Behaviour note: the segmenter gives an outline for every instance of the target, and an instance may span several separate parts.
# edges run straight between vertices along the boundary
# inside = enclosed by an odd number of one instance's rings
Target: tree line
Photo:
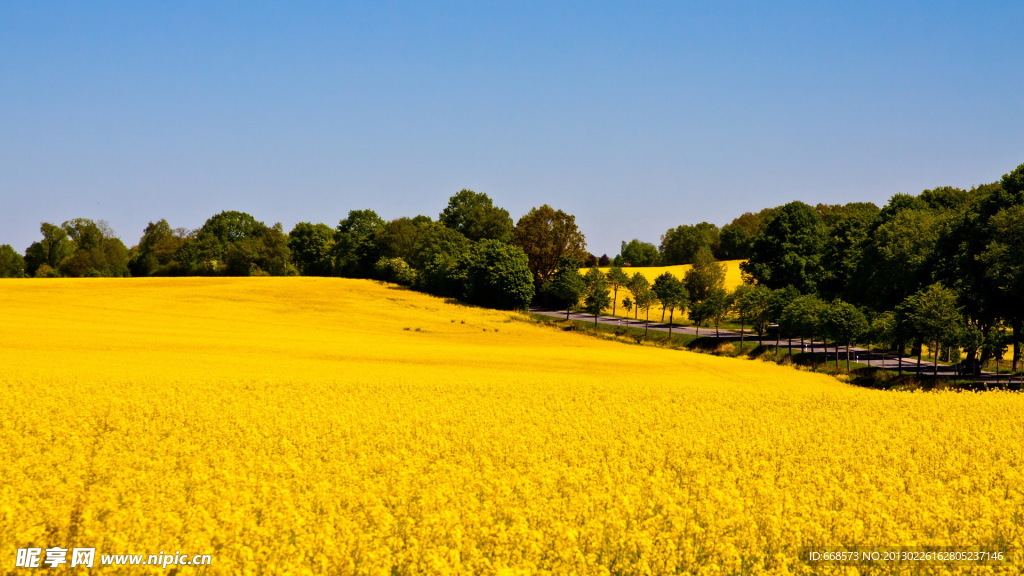
[[[764,336],[770,326],[778,339],[823,340],[834,345],[837,364],[843,344],[849,364],[849,347],[855,343],[874,345],[898,354],[916,356],[918,365],[927,346],[936,373],[940,358],[974,373],[992,359],[997,363],[1009,347],[1013,349],[1011,370],[1018,371],[1024,322],[1024,168],[1023,164],[996,182],[970,188],[939,187],[916,195],[896,194],[881,208],[869,203],[811,206],[799,201],[743,215],[721,229],[706,223],[669,229],[658,247],[635,239],[625,243],[603,280],[590,273],[576,279],[567,261],[555,291],[567,307],[579,306],[597,315],[601,308],[616,307],[601,300],[599,285],[625,286],[631,295],[621,303],[628,308],[649,309],[648,298],[670,312],[685,308],[694,324],[719,324],[726,315]],[[641,274],[626,278],[620,266],[660,264],[693,263],[679,290],[670,290],[673,280],[661,276],[662,292],[654,288],[649,296]],[[743,258],[744,285],[728,294],[710,272],[716,257]]]
[[[212,216],[197,230],[174,228],[165,220],[148,223],[137,245],[128,248],[104,222],[78,218],[61,224],[43,223],[40,228],[42,239],[32,243],[22,255],[8,245],[0,246],[0,277],[121,277],[229,275],[234,276],[272,276],[305,275],[379,279],[408,286],[430,293],[495,308],[526,308],[545,285],[562,257],[586,258],[585,237],[576,225],[574,216],[546,205],[534,208],[514,223],[507,210],[496,206],[486,194],[464,189],[452,196],[436,220],[427,216],[404,217],[385,222],[374,210],[352,210],[333,227],[323,223],[301,222],[286,234],[280,224],[269,226],[244,212],[226,211]]]
[[[776,338],[827,338],[833,344],[865,343],[920,357],[924,349],[974,370],[1013,346],[1012,369],[1018,370],[1024,315],[1024,168],[1023,164],[997,181],[968,189],[941,186],[916,195],[896,194],[882,208],[870,203],[811,206],[800,201],[741,215],[721,228],[705,222],[667,229],[658,246],[635,239],[624,243],[614,259],[587,254],[585,240],[572,215],[546,205],[532,209],[515,222],[485,194],[462,189],[435,219],[425,216],[384,221],[373,210],[353,210],[335,226],[303,221],[286,234],[278,223],[270,227],[243,212],[221,212],[193,231],[172,227],[164,220],[148,224],[138,244],[128,249],[104,223],[83,219],[41,224],[41,236],[22,255],[8,245],[0,246],[0,276],[322,275],[381,279],[427,292],[492,307],[523,308],[537,301],[600,312],[621,305],[636,316],[657,301],[670,318],[684,311],[699,325],[717,325],[729,316],[763,335],[767,327],[777,325]],[[624,271],[627,267],[692,263],[687,279],[663,275],[646,290]],[[743,259],[745,286],[728,294],[718,280],[721,259]],[[579,267],[603,262],[614,266],[607,275],[595,270],[580,275]],[[627,302],[618,300],[619,289],[629,293]]]

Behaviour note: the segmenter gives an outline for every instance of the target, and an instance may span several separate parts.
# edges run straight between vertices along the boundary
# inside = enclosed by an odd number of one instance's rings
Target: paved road
[[[878,367],[888,370],[898,371],[901,361],[897,356],[857,347],[850,347],[851,361]],[[635,320],[616,317],[598,316],[597,323],[609,326],[623,326],[643,329],[645,322],[641,320]],[[673,325],[672,332],[686,334],[715,338],[716,334],[713,328],[702,328],[698,331],[695,327]],[[824,343],[807,341],[802,347],[800,339],[796,339],[792,341],[792,351],[825,352]],[[959,376],[960,379],[989,383],[995,383],[997,378],[995,372],[982,372],[980,376],[969,377]],[[531,313],[565,319],[567,311],[532,308]],[[741,337],[738,331],[719,330],[717,338],[724,341],[739,341]],[[938,365],[937,376],[947,378],[957,376],[953,367],[940,362]],[[902,371],[913,373],[917,371],[916,358],[902,357]],[[754,333],[745,333],[745,341],[752,341],[774,346],[777,341],[773,338],[758,338]],[[570,313],[569,319],[594,323],[594,315],[579,313]],[[669,324],[652,321],[648,328],[653,331],[669,332]],[[934,368],[932,363],[922,362],[921,373],[926,376],[932,376]],[[830,359],[834,362],[835,346],[830,343],[827,351]],[[784,339],[779,342],[780,347],[785,348],[789,347],[789,341]],[[845,362],[845,347],[840,346],[841,362]],[[1003,374],[998,378],[1000,382],[1006,383],[1007,376]]]

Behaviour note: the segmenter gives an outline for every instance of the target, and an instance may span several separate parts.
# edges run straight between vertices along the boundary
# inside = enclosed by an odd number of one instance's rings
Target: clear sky
[[[655,243],[667,228],[706,220],[721,225],[742,213],[799,199],[811,203],[884,202],[893,194],[946,185],[965,187],[992,181],[1024,161],[1024,1],[667,2],[185,2],[0,2],[0,241],[22,251],[39,237],[39,224],[81,217],[106,220],[129,246],[136,244],[147,222],[165,218],[175,227],[195,228],[220,210],[242,210],[268,223],[324,222],[333,226],[352,209],[373,208],[386,219],[423,214],[435,217],[462,187],[486,193],[516,218],[543,202],[576,215],[593,253],[615,255],[621,241],[635,237]]]

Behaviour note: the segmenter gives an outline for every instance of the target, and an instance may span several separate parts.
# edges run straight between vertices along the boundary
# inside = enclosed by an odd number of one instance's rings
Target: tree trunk
[[[851,353],[850,352],[851,342],[847,340],[846,347],[846,370],[849,374],[850,368],[850,357]]]
[[[598,317],[599,313],[595,313],[594,316],[594,325],[596,329],[597,327],[598,321]]]
[[[792,338],[788,338],[788,356],[790,360],[791,361],[792,361],[793,353],[793,349]]]
[[[898,375],[902,376],[902,360],[903,344],[899,343],[896,350],[898,362]]]
[[[669,335],[669,339],[671,342],[672,330],[672,324],[674,316],[674,308],[672,308],[670,312],[669,325],[669,329],[668,333]]]
[[[823,336],[823,345],[824,363],[827,368],[828,359],[827,356],[828,351],[828,347],[827,338]]]
[[[613,290],[613,309],[612,314],[614,317],[616,313],[617,297],[617,288],[616,286]]]
[[[1011,372],[1016,372],[1018,369],[1018,364],[1021,354],[1020,341],[1020,329],[1021,327],[1019,322],[1015,322],[1012,326],[1013,352],[1012,361],[1012,368]]]
[[[935,339],[934,344],[935,347],[933,351],[934,356],[933,367],[933,377],[937,377],[937,370],[939,350],[939,343]]]
[[[570,306],[567,306],[566,316],[566,320],[568,321],[570,316],[571,308]]]
[[[743,349],[744,347],[744,327],[745,329],[743,318],[741,315],[741,329],[740,333],[741,337],[741,353]]]
[[[665,315],[666,311],[664,307],[663,305],[662,310],[661,322],[664,323]]]
[[[646,338],[648,334],[649,324],[649,306],[646,310],[645,319],[645,328],[644,337]]]

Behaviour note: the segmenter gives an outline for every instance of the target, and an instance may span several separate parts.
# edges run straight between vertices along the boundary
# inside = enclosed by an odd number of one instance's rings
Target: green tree
[[[795,298],[786,305],[779,318],[779,324],[782,331],[791,336],[798,336],[801,340],[801,351],[806,351],[806,344],[809,339],[813,350],[813,341],[816,335],[825,335],[823,328],[826,305],[818,297],[811,295],[802,295]],[[824,344],[826,361],[827,363],[827,340]],[[792,356],[792,344],[789,349]]]
[[[97,222],[87,219],[78,218],[63,222],[62,227],[74,245],[74,252],[59,263],[58,268],[62,275],[72,277],[98,276],[113,277],[122,277],[128,275],[129,252],[121,240],[117,238],[104,221]]]
[[[774,289],[792,286],[802,293],[812,293],[816,291],[817,283],[822,276],[822,257],[826,236],[826,229],[819,215],[809,206],[801,202],[792,202],[776,209],[753,241],[749,260],[741,264],[741,270],[760,283]]]
[[[750,323],[759,337],[763,338],[769,323],[769,317],[768,313],[771,290],[761,285],[744,285],[739,287],[734,295],[735,299],[735,310],[742,323],[746,321]]]
[[[551,275],[555,271],[562,256],[568,256],[581,261],[587,253],[584,235],[575,224],[575,217],[560,210],[556,210],[546,204],[538,208],[533,208],[517,222],[513,232],[514,241],[528,256],[531,271],[537,284],[541,286],[547,283]]]
[[[563,256],[556,271],[552,276],[548,286],[548,292],[556,299],[566,307],[566,320],[568,320],[572,309],[578,305],[586,291],[587,285],[583,277],[579,274],[580,262],[568,256]]]
[[[628,282],[627,287],[634,297],[634,310],[636,310],[635,319],[638,319],[638,314],[641,307],[639,305],[639,295],[643,292],[650,292],[650,283],[644,275],[639,272],[635,272]]]
[[[300,222],[295,225],[288,235],[288,247],[291,253],[292,261],[302,275],[313,276],[328,276],[333,275],[333,264],[332,253],[334,245],[334,230],[326,224],[320,223]]]
[[[632,292],[638,316],[640,310],[645,311],[645,328],[644,337],[646,338],[649,328],[649,311],[655,300],[656,296],[651,289],[649,281],[641,273],[635,273],[630,282],[630,291]]]
[[[933,375],[937,375],[937,368],[940,344],[955,339],[963,321],[955,292],[937,283],[922,289],[916,293],[914,302],[915,308],[912,313],[911,320],[915,330],[922,340],[929,343],[934,354]]]
[[[333,256],[336,270],[340,275],[348,277],[367,277],[372,264],[376,262],[380,255],[375,242],[375,237],[385,226],[385,222],[372,210],[351,210],[347,217],[339,222],[335,232]]]
[[[1001,314],[1010,324],[1012,331],[1012,341],[1014,348],[1011,370],[1016,372],[1021,354],[1020,347],[1020,337],[1021,327],[1024,322],[1024,204],[1017,204],[1000,210],[990,218],[987,234],[990,239],[984,250],[977,258],[986,265],[984,272],[993,289],[993,297]]]
[[[683,281],[689,293],[691,299],[696,302],[701,302],[719,290],[724,289],[724,284],[726,272],[726,265],[718,263],[709,248],[702,248],[694,257],[692,266],[685,274]]]
[[[825,308],[825,331],[836,342],[837,350],[836,363],[838,367],[838,344],[843,342],[846,352],[846,370],[850,370],[850,348],[853,342],[865,334],[869,326],[867,319],[861,310],[852,304],[837,299],[829,303]]]
[[[71,241],[67,233],[62,227],[49,223],[43,222],[39,228],[43,238],[29,246],[25,253],[26,271],[29,275],[37,276],[39,268],[46,265],[47,271],[42,275],[49,275],[51,270],[56,270],[62,261],[73,253],[76,249],[75,243]]]
[[[416,278],[416,271],[409,266],[402,258],[396,257],[381,257],[374,266],[374,274],[375,278],[384,281],[406,286],[414,285]]]
[[[801,295],[793,286],[785,286],[787,287],[771,290],[768,296],[766,310],[768,323],[780,323],[784,309],[795,299]],[[781,328],[776,328],[776,353],[780,346],[781,332]]]
[[[642,242],[637,239],[634,239],[628,242],[623,241],[621,244],[620,253],[616,259],[619,265],[627,265],[635,267],[645,267],[658,266],[660,263],[660,255],[657,247],[650,243]]]
[[[468,265],[466,275],[467,298],[470,302],[493,308],[526,310],[533,299],[535,291],[526,256],[521,249],[501,241],[486,239],[475,244]]]
[[[458,231],[471,240],[476,241],[487,239],[491,239],[509,243],[512,239],[513,223],[508,211],[494,205],[491,199],[485,193],[477,193],[471,190],[464,189],[451,197],[447,206],[440,214],[439,221],[446,226]]]
[[[606,276],[596,267],[592,267],[588,271],[584,278],[586,289],[584,296],[584,309],[586,312],[594,315],[594,322],[596,327],[599,313],[613,303],[608,293],[609,287]]]
[[[692,262],[699,252],[703,249],[709,250],[713,253],[718,251],[720,231],[716,225],[704,222],[694,225],[685,225],[670,229],[662,235],[659,250],[662,262],[667,265],[688,264]]]
[[[145,229],[138,245],[131,250],[131,255],[128,265],[130,274],[137,277],[179,274],[183,272],[181,263],[175,260],[175,256],[185,241],[188,233],[184,228],[172,229],[164,218],[156,222],[149,222]]]
[[[669,336],[671,336],[674,318],[674,313],[677,308],[684,309],[689,305],[689,295],[683,282],[669,272],[665,272],[656,278],[653,287],[653,291],[657,299],[661,304],[663,308],[669,311]]]
[[[26,264],[25,260],[12,246],[6,245],[0,245],[0,278],[24,278],[26,275]]]
[[[608,284],[612,292],[612,315],[614,316],[616,312],[617,293],[619,288],[624,286],[629,282],[629,278],[620,266],[612,266],[609,270],[606,276]]]
[[[691,303],[691,310],[698,309],[697,315],[707,321],[711,321],[715,328],[716,339],[720,337],[719,327],[721,323],[725,318],[729,311],[729,293],[723,288],[716,288],[706,295],[704,299],[698,303]],[[699,324],[695,321],[695,325],[699,328]],[[694,318],[691,313],[691,320]]]

